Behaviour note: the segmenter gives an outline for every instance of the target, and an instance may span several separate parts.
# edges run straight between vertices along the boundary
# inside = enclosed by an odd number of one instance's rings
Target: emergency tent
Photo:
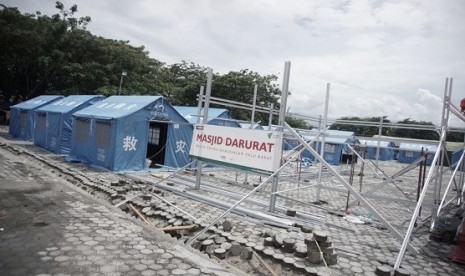
[[[409,164],[413,162],[418,159],[421,155],[421,150],[426,151],[428,152],[427,161],[427,165],[430,166],[437,150],[437,146],[435,145],[424,144],[414,143],[400,143],[399,148],[398,157],[398,161],[401,163],[407,163]]]
[[[457,166],[459,161],[460,161],[461,157],[463,154],[463,149],[461,149],[456,151],[452,153],[451,154],[451,164],[450,168],[455,170]],[[460,165],[460,168],[457,170],[465,171],[465,161],[464,159]]]
[[[37,126],[34,131],[34,144],[58,154],[69,154],[71,146],[72,124],[73,124],[72,115],[76,112],[93,104],[103,99],[104,97],[100,95],[72,95],[39,108],[35,112],[35,118]]]
[[[241,127],[239,123],[233,117],[229,110],[220,108],[208,108],[208,117],[207,124],[213,125],[233,127]],[[174,106],[177,112],[183,116],[189,123],[194,124],[198,123],[197,122],[198,107],[178,106]],[[204,123],[203,122],[203,108],[200,114],[200,124]]]
[[[324,146],[324,152],[323,157],[325,161],[332,165],[337,165],[343,160],[343,156],[352,154],[348,146],[361,143],[354,137],[354,132],[346,131],[330,130],[326,130],[326,134]],[[319,153],[321,148],[322,142],[322,136],[320,136],[318,140],[314,141],[311,146]],[[305,150],[302,154],[303,157],[307,158],[312,161],[316,159],[309,151]],[[307,141],[311,141],[316,137],[313,135],[303,134],[302,137]]]
[[[379,155],[378,160],[385,161],[389,160],[393,160],[395,155],[395,143],[391,141],[379,141]],[[378,141],[374,140],[360,140],[361,147],[365,146],[366,152],[366,158],[371,159],[376,159],[377,150],[378,146]]]
[[[146,162],[149,158],[152,164],[162,165],[172,167],[183,167],[189,163],[189,151],[193,130],[192,126],[161,96],[112,96],[73,114],[74,120],[71,151],[68,161],[80,161],[96,167],[102,167],[114,171],[137,171],[146,169]]]
[[[18,138],[25,140],[33,140],[34,136],[34,128],[36,127],[35,120],[35,110],[41,107],[63,98],[63,96],[59,95],[42,95],[26,101],[20,103],[10,107],[10,116],[9,135],[13,137]],[[39,128],[44,128],[45,126],[40,125]]]

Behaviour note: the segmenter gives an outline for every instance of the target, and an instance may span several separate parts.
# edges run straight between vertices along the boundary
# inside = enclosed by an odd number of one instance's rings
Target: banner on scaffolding
[[[279,167],[282,148],[282,144],[283,136],[282,132],[236,128],[212,125],[196,125],[194,131],[190,151],[190,156],[200,160],[215,163],[229,167],[233,167],[252,172],[270,174],[276,171]]]

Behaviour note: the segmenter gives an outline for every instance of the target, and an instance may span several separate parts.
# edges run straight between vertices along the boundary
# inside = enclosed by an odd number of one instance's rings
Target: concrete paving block
[[[322,254],[319,252],[309,252],[307,258],[310,263],[314,264],[318,264],[322,262]]]
[[[391,275],[392,267],[391,267],[387,265],[381,265],[376,267],[375,274],[379,276],[389,276]]]
[[[270,248],[266,248],[263,252],[264,255],[268,257],[271,257],[276,253],[274,249]]]
[[[214,242],[217,244],[222,244],[226,242],[226,239],[224,237],[220,236],[216,236],[214,239]]]
[[[264,246],[274,246],[273,239],[272,237],[268,237],[264,239]]]
[[[294,254],[297,257],[303,258],[307,257],[307,247],[305,246],[300,246],[296,247]]]
[[[230,247],[231,249],[231,244],[227,242],[225,242],[223,243],[219,246],[227,251],[229,251]]]
[[[201,251],[206,251],[206,249],[210,246],[214,244],[214,241],[210,239],[207,239],[201,242]]]
[[[288,216],[295,217],[296,215],[296,210],[294,209],[287,209],[286,214]]]
[[[307,225],[302,225],[301,230],[303,233],[311,233],[313,232],[313,228],[311,226]]]
[[[304,273],[305,271],[306,266],[304,261],[302,260],[296,260],[293,265],[294,265],[294,270],[300,273]]]
[[[283,241],[283,251],[287,253],[294,253],[295,245],[295,240],[291,238],[284,238]]]
[[[410,276],[411,274],[412,273],[408,270],[403,268],[398,268],[394,270],[394,276]]]
[[[306,266],[305,269],[305,275],[310,276],[318,276],[318,269],[314,267],[312,267]]]
[[[264,238],[271,237],[272,237],[276,234],[270,229],[265,229],[262,234],[262,235]]]
[[[275,234],[272,239],[273,246],[276,248],[281,248],[283,245],[283,237],[279,234]]]
[[[253,248],[256,252],[260,254],[263,253],[264,249],[265,251],[265,247],[262,245],[257,245],[254,247]]]
[[[281,262],[282,262],[285,257],[285,255],[281,253],[276,253],[272,255],[272,258],[275,260],[280,263]]]
[[[241,253],[241,259],[248,260],[252,259],[253,253],[253,251],[251,247],[247,247],[243,248],[243,249]]]
[[[229,249],[229,253],[233,256],[239,256],[241,254],[242,250],[242,248],[240,244],[236,242],[232,242],[231,244],[231,248]]]
[[[214,255],[220,259],[224,259],[226,257],[226,253],[227,251],[223,248],[218,248],[214,250]]]
[[[328,234],[326,232],[320,231],[314,231],[313,233],[313,237],[315,241],[319,242],[323,242],[327,241],[328,237]]]
[[[225,220],[224,220],[222,224],[223,230],[223,231],[230,232],[233,228],[232,221],[227,219]]]
[[[296,258],[294,257],[285,257],[282,262],[283,262],[284,265],[289,268],[293,268],[295,261],[296,263]]]
[[[338,257],[337,253],[333,253],[329,254],[323,254],[326,264],[329,266],[337,264],[337,255]]]

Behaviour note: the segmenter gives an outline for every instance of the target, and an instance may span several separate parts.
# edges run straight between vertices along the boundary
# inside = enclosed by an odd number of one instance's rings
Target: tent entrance
[[[165,156],[166,143],[167,143],[168,124],[166,123],[154,122],[150,122],[148,137],[147,155],[147,159],[149,159],[152,161],[150,167],[153,168],[159,167],[164,164]]]

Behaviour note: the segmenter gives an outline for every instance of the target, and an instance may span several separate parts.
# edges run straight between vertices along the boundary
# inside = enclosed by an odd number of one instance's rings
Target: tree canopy
[[[93,35],[86,28],[91,21],[91,17],[77,17],[78,8],[76,4],[67,10],[60,1],[56,2],[57,13],[51,16],[43,15],[39,12],[35,14],[21,14],[17,8],[0,5],[0,89],[0,93],[8,99],[12,96],[27,99],[43,94],[102,94],[107,96],[118,94],[121,80],[123,80],[121,94],[142,95],[164,95],[173,105],[196,105],[200,86],[205,85],[207,68],[196,64],[184,61],[169,65],[150,56],[143,46],[135,47],[127,41],[108,39]],[[257,104],[268,107],[272,102],[275,108],[279,108],[278,100],[281,92],[276,83],[277,79],[275,75],[262,75],[258,73],[245,69],[224,74],[217,74],[213,76],[212,96],[252,104],[254,85],[258,84]],[[238,119],[249,120],[251,113],[243,110],[230,108],[232,112]],[[264,123],[268,122],[268,115],[256,113],[256,118]],[[127,74],[122,76],[124,70]]]

